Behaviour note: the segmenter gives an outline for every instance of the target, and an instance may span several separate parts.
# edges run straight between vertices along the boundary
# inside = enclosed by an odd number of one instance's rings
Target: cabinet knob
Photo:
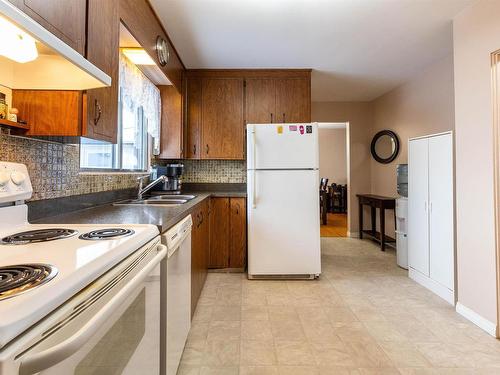
[[[271,113],[270,116],[270,123],[273,123],[273,113]]]
[[[94,125],[97,125],[101,117],[102,113],[102,109],[97,99],[96,98],[94,105],[94,120],[93,118]]]
[[[283,113],[283,123],[286,123],[285,117],[285,113]]]
[[[196,144],[194,144],[193,147],[193,155],[196,155]]]
[[[207,143],[206,148],[206,154],[209,154],[209,146]]]

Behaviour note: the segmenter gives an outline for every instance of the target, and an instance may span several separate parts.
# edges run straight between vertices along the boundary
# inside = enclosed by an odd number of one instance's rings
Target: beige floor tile
[[[181,360],[180,365],[192,367],[201,365],[203,362],[204,350],[197,349],[191,348],[184,348],[184,351]]]
[[[220,321],[241,321],[241,306],[238,305],[234,306],[226,306],[224,305],[222,306],[217,305],[212,307],[212,313],[211,320]]]
[[[224,340],[239,339],[241,335],[241,322],[237,321],[211,321],[208,331],[207,338],[208,341],[215,340]]]
[[[434,367],[455,368],[471,368],[475,365],[470,361],[470,356],[463,352],[460,344],[430,343],[416,343],[415,345],[418,349]]]
[[[243,305],[241,308],[241,320],[244,321],[268,321],[269,317],[268,310],[266,306],[253,306]]]
[[[329,307],[324,309],[326,315],[330,322],[335,323],[349,323],[358,321],[356,316],[350,308],[346,307]]]
[[[294,321],[300,324],[299,316],[295,307],[291,306],[268,306],[269,321]]]
[[[407,341],[405,336],[401,334],[391,322],[385,321],[367,321],[363,323],[370,335],[374,337],[377,341],[392,341],[403,342]]]
[[[305,334],[307,338],[310,342],[319,342],[317,343],[325,342],[331,345],[336,342],[340,342],[340,338],[336,334],[332,324],[328,322],[316,322],[303,322],[302,325]]]
[[[279,375],[319,375],[319,370],[317,367],[313,366],[279,366]]]
[[[421,367],[425,368],[427,367],[431,367],[431,363],[420,353],[412,343],[406,342],[405,343],[399,342],[380,342],[379,344],[388,356],[397,367]]]
[[[240,366],[240,375],[279,375],[278,368],[277,366]]]
[[[200,367],[198,366],[183,365],[181,364],[178,369],[177,374],[178,375],[199,375],[200,371]]]
[[[240,353],[240,361],[241,365],[248,365],[263,366],[276,365],[277,361],[273,341],[245,340],[241,340]]]
[[[240,342],[239,338],[234,340],[214,340],[208,341],[205,347],[204,352],[202,365],[212,367],[229,366],[239,366],[240,360]]]
[[[269,321],[241,321],[241,338],[244,340],[273,340],[273,334],[271,329],[271,325]]]
[[[323,367],[320,366],[318,369],[319,369],[319,374],[322,375],[360,375],[360,371],[356,368],[350,368],[333,366]]]
[[[279,340],[305,340],[306,338],[300,321],[288,320],[283,320],[281,321],[271,321],[271,328],[274,339]]]
[[[328,317],[323,307],[313,306],[298,306],[295,308],[301,322],[329,322]]]
[[[371,374],[436,375],[500,375],[500,341],[494,339],[456,313],[452,306],[408,278],[407,272],[395,266],[395,251],[381,252],[372,242],[343,238],[322,239],[322,263],[323,273],[320,279],[311,281],[247,280],[245,274],[209,273],[194,317],[178,375],[218,374],[223,375],[241,374],[246,375],[316,374],[353,375]]]
[[[364,340],[362,341],[351,341],[345,342],[348,351],[355,360],[356,365],[359,367],[370,367],[383,368],[394,367],[393,363],[378,344],[377,342],[373,341],[369,342]]]
[[[245,306],[267,306],[267,302],[266,295],[264,294],[251,294],[249,295],[244,295],[243,294],[241,303]]]
[[[200,371],[200,375],[238,375],[239,373],[239,367],[201,367]]]
[[[329,345],[325,343],[311,343],[312,350],[316,361],[317,365],[321,367],[347,367],[352,368],[356,366],[356,362],[354,358],[351,353],[345,345],[341,343],[337,343],[334,345]]]
[[[199,305],[196,309],[195,313],[192,320],[194,322],[208,322],[212,320],[212,318],[213,306],[211,306]]]
[[[316,365],[316,361],[312,352],[312,349],[309,343],[304,341],[289,341],[275,340],[275,347],[278,363],[280,365],[292,365],[296,366],[301,365]]]

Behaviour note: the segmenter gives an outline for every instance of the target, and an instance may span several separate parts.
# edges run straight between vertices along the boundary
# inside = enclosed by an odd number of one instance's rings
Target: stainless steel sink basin
[[[154,196],[147,198],[149,199],[168,200],[172,200],[181,199],[189,201],[190,200],[196,198],[196,196],[195,195],[183,194],[175,194],[177,195],[170,194],[164,195],[166,194],[161,195],[160,194],[156,195],[152,195]]]
[[[127,200],[114,203],[113,205],[144,205],[167,206],[178,206],[183,204],[187,202],[187,200],[183,199],[160,200],[156,199],[144,199],[140,200],[136,199],[131,199]]]

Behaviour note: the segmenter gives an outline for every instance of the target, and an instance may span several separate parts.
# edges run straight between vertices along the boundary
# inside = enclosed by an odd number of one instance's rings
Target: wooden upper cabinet
[[[201,151],[201,111],[202,89],[202,83],[200,78],[187,78],[185,85],[185,111],[186,113],[185,118],[186,124],[185,129],[186,147],[185,157],[189,159],[199,159]]]
[[[206,159],[244,159],[245,155],[244,144],[245,135],[244,126],[244,80],[239,78],[204,78],[202,81],[202,143],[201,158]]]
[[[30,125],[30,129],[24,134],[39,136],[81,136],[82,114],[82,103],[84,95],[81,91],[70,91],[66,90],[62,91],[46,90],[13,90],[12,94],[12,107],[19,109],[19,117],[25,121]]]
[[[276,122],[281,123],[306,123],[311,121],[311,106],[310,83],[310,79],[297,78],[276,79],[276,111],[277,117]]]
[[[276,85],[274,79],[246,79],[246,89],[245,94],[246,101],[245,105],[246,113],[246,123],[252,124],[267,123],[272,123],[276,122]]]
[[[13,4],[49,31],[78,52],[83,55],[85,54],[86,32],[86,18],[87,0],[8,0]]]
[[[160,152],[159,157],[169,159],[178,159],[183,157],[183,133],[182,110],[182,96],[174,86],[159,86],[161,98],[161,113]]]
[[[188,70],[185,88],[185,114],[186,148],[185,157],[192,159],[226,159],[245,160],[245,123],[280,123],[285,122],[306,123],[311,121],[310,70],[301,69],[255,70],[245,69],[209,70]]]
[[[120,24],[118,0],[88,0],[87,59],[109,75],[112,80],[111,87],[88,90],[86,108],[86,124],[84,124],[84,135],[90,138],[116,143],[117,139],[119,83],[119,36]]]
[[[119,28],[120,24],[118,0],[91,0],[83,1],[83,10],[78,11],[81,0],[61,1],[24,1],[23,4],[31,9],[43,8],[42,15],[48,8],[54,12],[47,16],[64,19],[57,22],[63,26],[71,22],[76,29],[81,19],[74,20],[76,14],[83,14],[83,40],[87,45],[85,53],[86,58],[111,77],[113,84],[109,87],[89,90],[85,92],[77,91],[39,90],[13,90],[12,96],[13,104],[19,111],[19,118],[27,121],[30,127],[27,135],[42,136],[81,136],[113,143],[117,142],[118,112]],[[87,33],[85,39],[85,26],[87,22]],[[57,5],[58,9],[51,9]]]

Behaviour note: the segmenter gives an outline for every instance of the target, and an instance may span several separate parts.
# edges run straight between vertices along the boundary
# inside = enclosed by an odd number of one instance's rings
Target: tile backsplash
[[[33,188],[32,201],[74,195],[121,189],[131,188],[137,185],[137,174],[98,174],[80,173],[79,166],[79,145],[73,145],[54,143],[28,138],[17,137],[4,134],[0,131],[0,161],[17,162],[26,164],[29,172]]]
[[[183,182],[190,183],[246,183],[246,162],[239,160],[194,160],[166,161],[162,160],[157,163],[163,165],[170,163],[180,163],[184,164],[184,169]]]

